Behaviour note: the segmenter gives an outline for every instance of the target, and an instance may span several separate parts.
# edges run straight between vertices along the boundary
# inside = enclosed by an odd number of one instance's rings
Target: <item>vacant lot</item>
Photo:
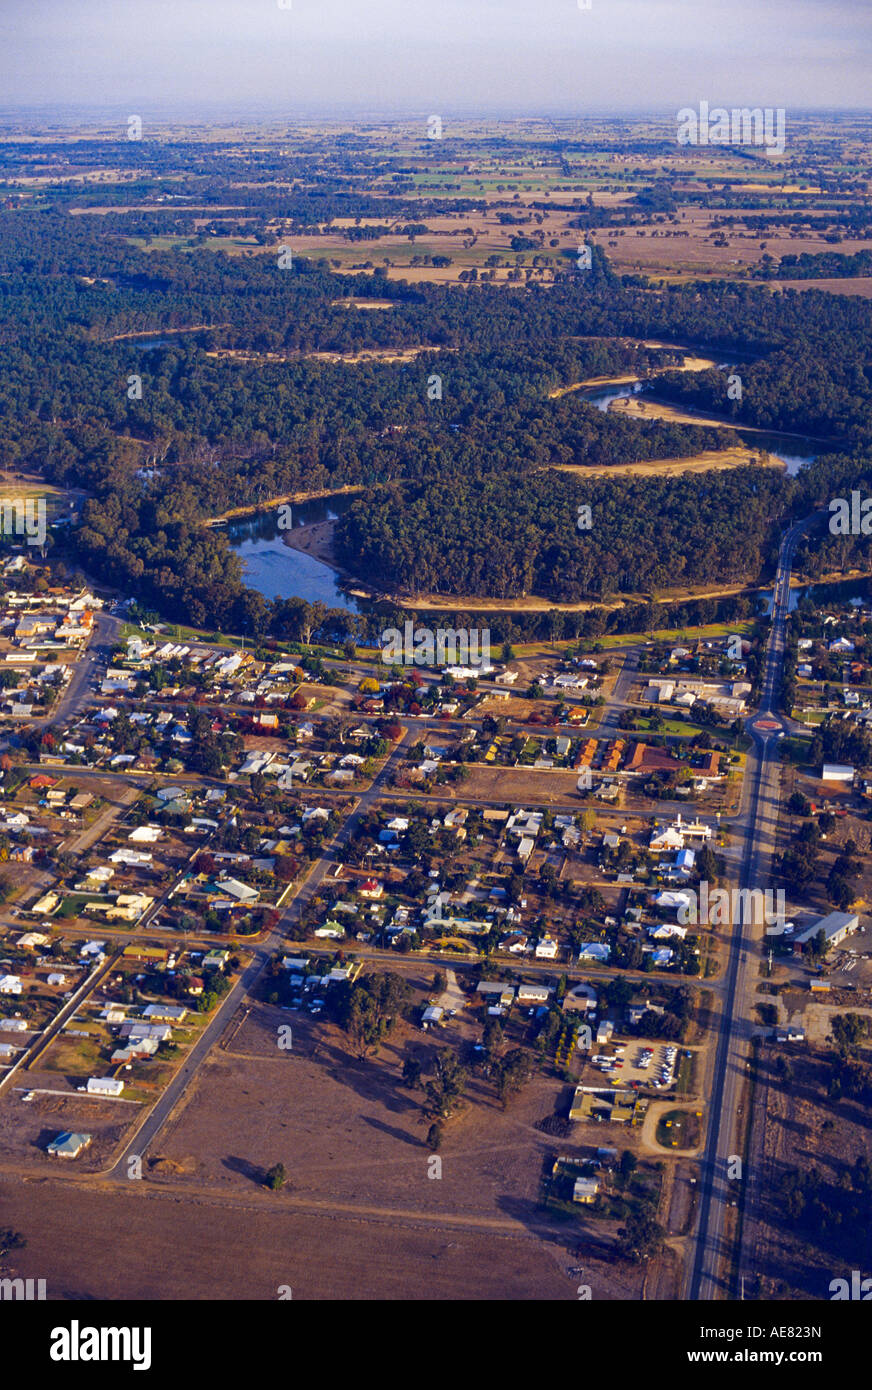
[[[507,803],[547,805],[551,804],[582,803],[577,790],[578,773],[570,770],[555,769],[543,770],[488,766],[481,764],[467,764],[469,775],[458,790],[464,800],[492,800]],[[450,794],[450,788],[439,787],[440,795]]]
[[[106,1167],[125,1130],[141,1115],[141,1107],[109,1099],[96,1100],[76,1092],[67,1096],[38,1093],[32,1102],[24,1102],[22,1097],[29,1083],[62,1090],[65,1083],[55,1076],[32,1077],[28,1074],[20,1083],[25,1090],[11,1089],[3,1098],[0,1131],[0,1165],[25,1165],[36,1175],[52,1173],[61,1165],[75,1173],[96,1172]],[[75,1160],[60,1159],[48,1156],[45,1151],[45,1145],[63,1131],[91,1133],[92,1144]]]
[[[568,1263],[567,1248],[584,1245],[589,1254],[608,1255],[616,1225],[580,1213],[577,1221],[555,1220],[539,1206],[540,1178],[555,1141],[534,1126],[553,1112],[560,1090],[559,1082],[537,1076],[504,1112],[488,1084],[473,1076],[468,1084],[465,1110],[448,1123],[440,1152],[441,1176],[435,1176],[420,1105],[422,1093],[399,1086],[402,1061],[416,1055],[425,1065],[436,1046],[430,1037],[403,1025],[376,1058],[360,1061],[349,1053],[344,1036],[328,1024],[264,1006],[255,1009],[224,1050],[217,1050],[151,1154],[162,1180],[171,1171],[173,1186],[192,1195],[206,1190],[284,1213],[298,1209],[398,1227],[399,1256],[408,1224],[427,1227],[441,1250],[462,1231],[476,1230],[513,1243],[535,1241],[549,1268]],[[528,1265],[525,1285],[510,1296],[557,1297],[564,1284],[547,1282]],[[434,1297],[427,1267],[406,1269],[406,1289],[412,1297]],[[277,1161],[285,1165],[289,1182],[280,1194],[264,1194],[264,1172]],[[291,1022],[294,1048],[285,1052],[277,1046],[277,1028]],[[490,1297],[498,1297],[505,1272],[497,1268],[484,1277]],[[378,1291],[369,1286],[359,1296],[387,1296],[380,1273]],[[335,1292],[354,1297],[347,1272]],[[319,1248],[321,1271],[331,1268]]]
[[[412,1222],[342,1213],[300,1211],[265,1192],[252,1191],[246,1203],[226,1202],[218,1195],[181,1194],[148,1181],[94,1187],[49,1180],[41,1182],[37,1202],[32,1188],[0,1183],[4,1222],[25,1234],[28,1248],[15,1256],[14,1271],[23,1277],[47,1277],[49,1299],[277,1300],[280,1286],[289,1286],[294,1300],[341,1299],[496,1300],[575,1299],[578,1280],[566,1277],[567,1252],[542,1245],[517,1226],[515,1234],[485,1233],[456,1227],[431,1228]],[[603,1263],[603,1283],[595,1283],[590,1267],[585,1276],[597,1296],[610,1278],[611,1296],[638,1298],[638,1289],[619,1285]]]

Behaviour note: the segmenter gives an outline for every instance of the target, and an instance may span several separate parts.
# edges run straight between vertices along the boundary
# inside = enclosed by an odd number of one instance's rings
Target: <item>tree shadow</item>
[[[222,1166],[231,1172],[247,1179],[259,1186],[264,1186],[266,1179],[267,1170],[249,1160],[235,1156],[227,1156],[222,1161]]]
[[[364,1123],[378,1131],[416,1148],[427,1147],[426,1136],[419,1138],[395,1127],[386,1124],[372,1117],[362,1117]]]

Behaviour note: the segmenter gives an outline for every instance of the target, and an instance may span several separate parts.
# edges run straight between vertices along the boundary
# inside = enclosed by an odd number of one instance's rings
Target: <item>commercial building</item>
[[[819,933],[823,930],[825,948],[839,945],[847,936],[859,930],[859,919],[856,913],[832,912],[812,923],[793,938],[794,951],[801,954],[806,946],[818,937]]]

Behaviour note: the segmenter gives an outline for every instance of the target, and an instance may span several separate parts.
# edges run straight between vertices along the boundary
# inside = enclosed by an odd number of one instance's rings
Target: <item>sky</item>
[[[338,113],[489,113],[514,116],[674,110],[706,99],[713,105],[757,105],[795,109],[872,108],[872,3],[868,0],[132,0],[0,0],[0,107],[8,108],[75,105],[157,115],[182,110]]]

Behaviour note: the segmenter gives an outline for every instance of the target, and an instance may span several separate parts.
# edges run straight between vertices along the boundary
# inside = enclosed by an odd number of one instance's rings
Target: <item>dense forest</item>
[[[520,597],[534,593],[558,602],[683,586],[741,582],[771,562],[785,497],[781,474],[758,466],[674,477],[568,478],[539,472],[522,487],[511,477],[375,489],[354,503],[337,525],[339,557],[350,565],[353,561],[407,593],[447,593]]]
[[[70,176],[28,206],[15,193],[0,204],[0,463],[87,493],[72,549],[88,571],[173,616],[205,624],[248,624],[277,634],[289,617],[244,590],[242,570],[222,534],[202,526],[206,518],[291,493],[354,485],[367,489],[338,526],[339,558],[350,571],[392,590],[513,597],[534,593],[556,603],[692,585],[750,583],[768,572],[781,520],[866,476],[872,439],[872,323],[863,300],[717,281],[649,289],[634,276],[617,277],[598,248],[584,276],[569,262],[551,285],[408,284],[383,272],[338,274],[325,259],[297,257],[283,269],[272,219],[284,219],[288,234],[365,216],[416,235],[436,213],[472,214],[480,202],[414,188],[415,160],[390,177],[390,193],[360,193],[360,171],[383,172],[391,161],[351,139],[320,153],[316,178],[307,152],[257,151],[259,178],[240,185],[238,148],[147,143],[132,149],[122,140],[51,149],[25,142],[3,149],[0,174],[10,179],[53,158]],[[584,470],[727,448],[732,439],[721,430],[605,414],[569,388],[592,377],[646,377],[660,395],[749,425],[811,434],[837,443],[844,452],[820,459],[798,483],[760,467],[674,478],[586,477]],[[741,359],[742,400],[727,396],[727,370],[680,373],[680,345]],[[809,573],[851,560],[856,537],[805,545]],[[670,189],[658,180],[622,208],[625,222],[672,206]],[[129,182],[86,188],[75,177],[99,152],[103,167],[139,171]],[[253,237],[259,253],[234,256],[207,246],[205,236],[231,227]],[[523,238],[535,237],[536,208],[518,209],[507,192],[500,221]],[[587,197],[566,198],[580,229],[604,221]],[[185,251],[152,247],[152,238],[181,230],[197,236]],[[402,361],[353,360],[372,350],[407,354]],[[216,210],[206,228],[193,217],[188,201]],[[591,528],[576,525],[581,506],[591,507]],[[139,200],[157,197],[165,204],[138,211]],[[90,206],[102,216],[72,215]]]

